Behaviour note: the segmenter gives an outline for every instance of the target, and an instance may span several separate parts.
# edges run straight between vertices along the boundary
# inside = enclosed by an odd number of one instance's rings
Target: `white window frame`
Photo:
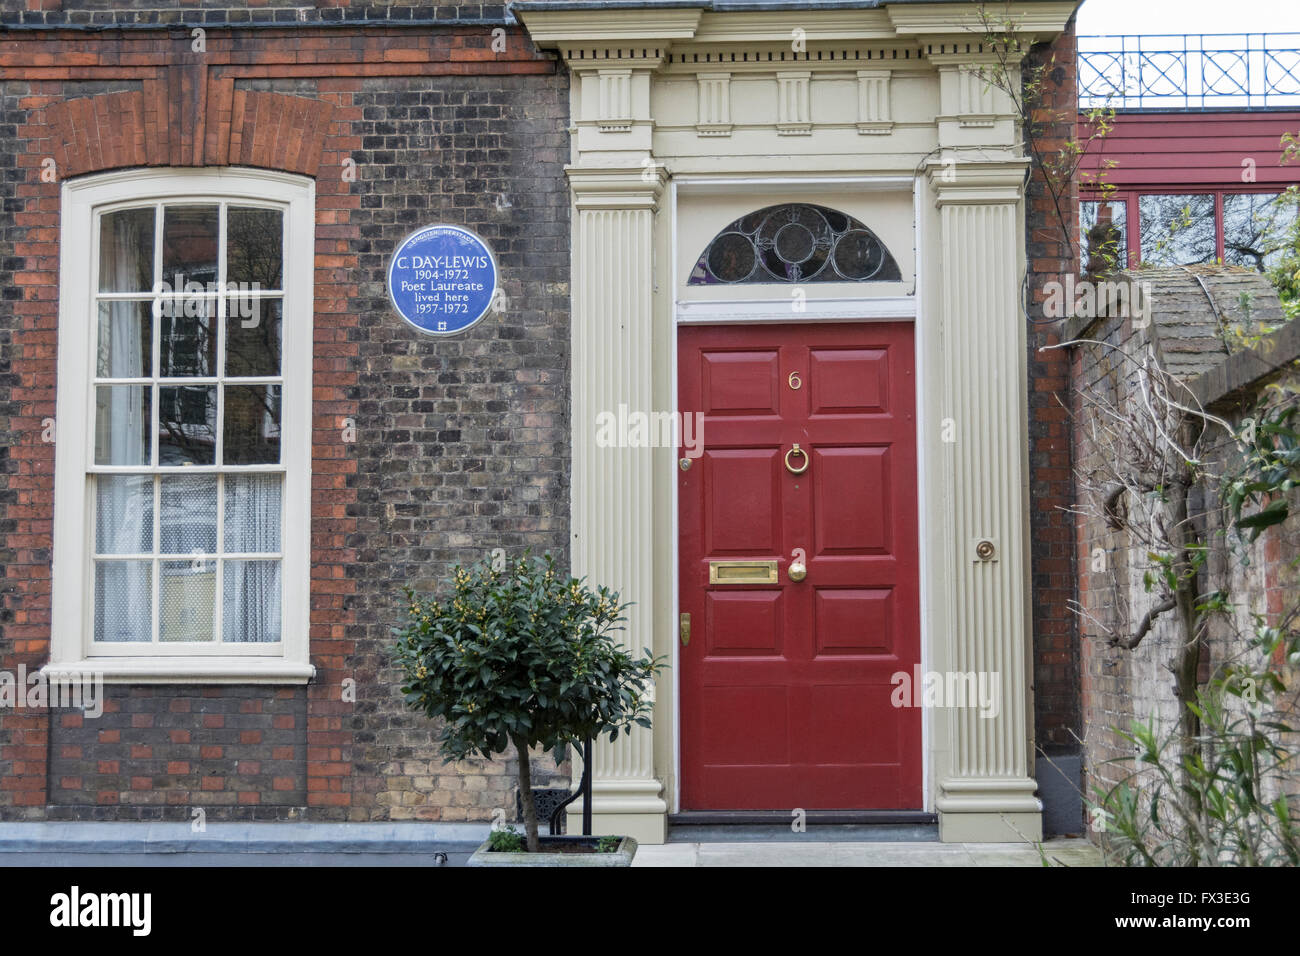
[[[97,677],[116,683],[255,683],[302,684],[314,677],[309,651],[314,224],[315,188],[310,178],[263,170],[227,168],[223,169],[148,169],[109,173],[66,182],[62,185],[51,636],[51,662],[42,670],[52,679]],[[282,494],[281,569],[282,630],[279,644],[216,644],[202,648],[169,648],[166,655],[157,652],[157,645],[93,644],[93,462],[96,313],[92,283],[97,243],[94,227],[98,210],[105,206],[179,200],[203,203],[226,201],[277,205],[284,209],[281,428],[281,461],[285,468]]]

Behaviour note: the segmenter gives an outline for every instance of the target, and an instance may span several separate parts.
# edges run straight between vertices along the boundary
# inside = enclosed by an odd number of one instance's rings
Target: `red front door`
[[[848,324],[682,328],[679,333],[679,410],[702,413],[703,454],[678,473],[680,518],[680,611],[691,616],[690,642],[680,648],[682,809],[917,809],[922,806],[920,710],[891,706],[894,673],[912,674],[920,654],[913,330],[910,323]],[[775,562],[774,582],[727,583],[770,574],[764,562]],[[801,582],[790,577],[796,562],[807,568]]]

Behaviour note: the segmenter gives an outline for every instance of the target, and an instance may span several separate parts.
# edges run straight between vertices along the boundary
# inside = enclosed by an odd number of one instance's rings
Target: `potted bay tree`
[[[540,837],[531,784],[530,749],[553,750],[557,763],[563,760],[568,747],[607,733],[612,741],[635,725],[650,727],[653,679],[664,664],[647,651],[636,659],[612,637],[622,626],[627,605],[605,586],[594,589],[558,569],[552,556],[526,556],[514,562],[483,560],[469,568],[455,567],[442,595],[423,600],[408,589],[408,618],[396,631],[395,661],[403,671],[406,705],[439,722],[439,745],[448,762],[478,755],[491,759],[514,748],[518,755],[518,782],[525,833],[496,830],[471,859],[471,865],[629,865],[637,844],[630,838],[561,836]]]

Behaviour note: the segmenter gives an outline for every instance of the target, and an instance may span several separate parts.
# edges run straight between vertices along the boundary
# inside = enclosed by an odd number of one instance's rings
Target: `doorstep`
[[[797,831],[788,823],[780,825],[764,824],[726,824],[712,825],[695,823],[687,824],[674,823],[670,826],[667,842],[704,844],[723,843],[817,843],[826,844],[939,842],[938,824],[889,825],[885,824],[815,824],[810,821],[806,828]]]
[[[636,867],[750,867],[823,866],[938,867],[1000,867],[1043,866],[1037,845],[1028,843],[972,843],[908,842],[817,842],[815,837],[806,843],[787,840],[756,842],[671,842],[663,845],[639,847],[632,865]],[[1077,838],[1046,840],[1040,845],[1050,864],[1074,867],[1103,865],[1100,852],[1086,840]]]

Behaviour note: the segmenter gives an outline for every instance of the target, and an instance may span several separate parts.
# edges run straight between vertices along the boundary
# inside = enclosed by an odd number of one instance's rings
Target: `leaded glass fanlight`
[[[688,285],[826,282],[900,281],[901,275],[895,260],[877,236],[862,223],[845,214],[823,206],[802,203],[773,205],[750,213],[727,226],[708,245],[692,271]]]

